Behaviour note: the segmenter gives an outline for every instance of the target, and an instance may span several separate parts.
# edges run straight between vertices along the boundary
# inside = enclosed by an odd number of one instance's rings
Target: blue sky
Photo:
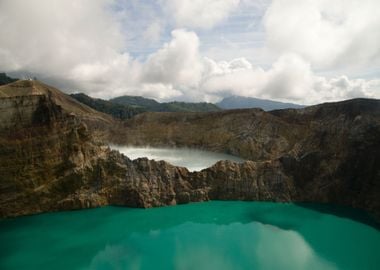
[[[226,96],[239,95],[309,104],[359,97],[380,98],[380,17],[377,13],[380,8],[380,1],[374,0],[179,0],[37,0],[30,1],[14,0],[1,0],[0,5],[0,35],[5,38],[0,39],[0,70],[19,77],[35,76],[68,92],[80,91],[96,97],[107,98],[122,95],[140,95],[161,100],[210,101],[215,102]]]
[[[224,60],[226,50],[228,50],[229,58],[232,59],[242,57],[241,50],[252,51],[253,48],[260,48],[265,46],[265,35],[263,26],[261,22],[270,1],[262,0],[249,4],[247,1],[239,3],[229,14],[212,27],[186,27],[196,32],[201,41],[200,48],[201,53],[209,57],[218,58],[219,61]],[[115,12],[120,12],[125,19],[123,22],[123,31],[128,38],[127,45],[127,51],[133,56],[141,60],[145,60],[152,53],[160,48],[165,42],[169,42],[171,38],[171,31],[177,28],[176,23],[168,17],[159,1],[147,0],[149,1],[118,1],[114,7]],[[158,39],[148,43],[144,36],[144,31],[157,21],[159,21],[161,31]],[[252,52],[248,57],[250,61],[255,61],[259,65],[258,58]],[[133,33],[129,32],[131,28],[134,29]]]

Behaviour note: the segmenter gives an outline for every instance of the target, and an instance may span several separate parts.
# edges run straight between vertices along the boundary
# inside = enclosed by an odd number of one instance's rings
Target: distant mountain
[[[231,96],[225,98],[221,101],[218,103],[216,103],[216,105],[223,109],[228,109],[251,108],[261,108],[266,111],[277,110],[275,109],[297,108],[301,108],[306,107],[301,105],[290,103],[286,103],[269,100],[248,97],[238,96]]]
[[[298,110],[278,110],[268,113],[257,110],[234,110],[210,113],[152,113],[136,116],[121,125],[109,115],[97,111],[77,101],[55,88],[33,80],[26,80],[0,86],[0,102],[2,111],[0,117],[0,218],[62,210],[69,210],[113,205],[145,208],[209,200],[262,200],[267,201],[325,203],[353,207],[367,211],[380,220],[380,187],[379,183],[380,163],[380,100],[358,99],[312,106]],[[221,161],[200,172],[191,172],[162,161],[139,159],[133,161],[106,146],[112,143],[122,145],[191,147],[234,154],[250,161],[241,164],[228,161]]]
[[[128,106],[114,103],[109,101],[100,99],[94,98],[82,93],[72,94],[70,96],[80,102],[98,111],[109,114],[116,118],[123,119],[128,119],[139,113],[145,112],[145,110],[139,107]]]
[[[16,81],[19,79],[9,77],[5,74],[7,73],[0,73],[0,85],[5,85]]]
[[[117,97],[110,100],[112,103],[124,105],[142,109],[147,111],[156,112],[205,112],[220,111],[221,109],[217,106],[215,104],[203,102],[199,103],[175,102],[160,103],[155,100],[142,97],[138,96],[120,96],[122,97]]]
[[[166,109],[164,110],[171,112],[206,112],[221,111],[221,108],[220,108],[214,104],[210,103],[203,102],[197,103],[180,102],[174,101],[176,102],[161,103]]]

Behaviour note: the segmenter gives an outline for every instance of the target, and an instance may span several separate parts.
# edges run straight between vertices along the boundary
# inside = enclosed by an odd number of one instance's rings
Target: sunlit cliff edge
[[[0,217],[7,217],[51,211],[87,208],[111,204],[138,207],[151,207],[214,199],[313,202],[339,204],[366,210],[380,220],[380,100],[360,99],[318,105],[301,109],[293,109],[265,112],[259,109],[250,109],[203,113],[142,113],[126,121],[117,121],[110,116],[96,111],[78,102],[56,89],[37,81],[19,81],[0,87]],[[234,154],[248,160],[240,165],[229,161],[221,161],[211,167],[200,172],[189,172],[186,168],[176,167],[164,162],[157,162],[145,159],[131,160],[106,146],[107,143],[159,146],[186,146]]]

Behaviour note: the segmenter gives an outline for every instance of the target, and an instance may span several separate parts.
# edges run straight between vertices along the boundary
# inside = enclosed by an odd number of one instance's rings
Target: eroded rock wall
[[[190,172],[185,168],[176,167],[162,161],[158,162],[146,159],[139,159],[132,161],[119,153],[104,146],[89,132],[81,120],[74,115],[66,112],[46,95],[32,96],[32,102],[26,104],[23,96],[21,101],[17,101],[18,97],[13,97],[13,104],[21,104],[20,108],[8,105],[8,110],[4,108],[9,119],[15,119],[22,109],[23,120],[16,125],[9,124],[1,129],[0,150],[0,213],[2,217],[15,216],[50,211],[88,208],[111,204],[138,207],[152,207],[216,199],[291,201],[295,195],[292,180],[281,171],[282,165],[278,162],[255,162],[251,161],[241,164],[225,161],[219,162],[211,168],[198,172]]]
[[[361,208],[380,218],[380,112],[379,101],[364,101],[322,105],[301,110],[289,110],[266,113],[260,110],[240,110],[228,112],[212,113],[144,114],[129,121],[119,130],[113,129],[115,140],[125,143],[173,146],[190,146],[240,155],[248,159],[245,163],[239,164],[222,160],[210,168],[197,172],[190,172],[185,168],[176,167],[164,162],[157,162],[145,159],[131,160],[103,145],[95,133],[87,129],[83,115],[79,117],[56,103],[47,93],[29,97],[25,96],[0,99],[1,109],[0,148],[0,217],[7,217],[51,211],[88,208],[111,204],[138,207],[154,207],[214,199],[231,200],[303,201],[333,203]],[[60,95],[60,103],[65,104],[65,95]],[[70,108],[77,105],[70,102]]]

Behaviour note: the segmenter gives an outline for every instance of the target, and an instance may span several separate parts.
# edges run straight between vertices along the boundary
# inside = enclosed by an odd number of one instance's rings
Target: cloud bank
[[[97,97],[107,98],[119,95],[141,95],[166,100],[216,101],[226,96],[237,95],[266,98],[308,104],[357,97],[380,97],[380,80],[378,74],[369,78],[351,78],[340,71],[348,66],[361,70],[374,69],[380,62],[380,18],[375,12],[380,6],[376,0],[350,1],[336,0],[332,1],[314,0],[272,0],[261,22],[265,33],[265,51],[271,52],[273,61],[264,68],[256,65],[246,56],[218,61],[204,55],[200,48],[202,41],[197,31],[218,31],[218,25],[228,20],[229,16],[240,16],[239,6],[249,7],[249,0],[177,1],[165,0],[159,1],[159,10],[154,13],[154,8],[150,7],[149,21],[144,22],[147,26],[137,34],[132,26],[134,18],[127,23],[130,13],[123,11],[122,1],[110,0],[37,0],[33,1],[1,0],[0,5],[0,60],[0,71],[10,72],[17,75],[30,74],[68,91],[82,91]],[[127,50],[134,45],[159,42],[165,34],[167,37],[163,44],[142,58],[137,58]],[[325,70],[329,72],[334,69],[339,71],[327,76],[315,71]],[[135,40],[138,35],[142,36],[142,43]]]
[[[352,66],[375,65],[380,65],[380,20],[378,15],[380,8],[380,2],[376,0],[336,0],[332,1],[324,0],[293,0],[289,1],[279,0],[274,0],[265,15],[264,22],[267,34],[267,41],[269,46],[281,53],[292,52],[300,55],[312,63],[314,66],[323,68],[349,65]]]
[[[265,70],[259,67],[255,67],[245,59],[236,59],[229,62],[215,62],[211,59],[207,59],[207,64],[209,67],[209,71],[201,86],[209,96],[213,96],[212,100],[217,99],[218,96],[240,95],[253,97],[266,98],[287,101],[291,101],[306,104],[312,104],[325,101],[335,101],[349,98],[364,97],[379,98],[380,80],[348,79],[345,75],[328,78],[316,75],[311,69],[310,64],[295,54],[287,54],[280,57],[269,69]]]

